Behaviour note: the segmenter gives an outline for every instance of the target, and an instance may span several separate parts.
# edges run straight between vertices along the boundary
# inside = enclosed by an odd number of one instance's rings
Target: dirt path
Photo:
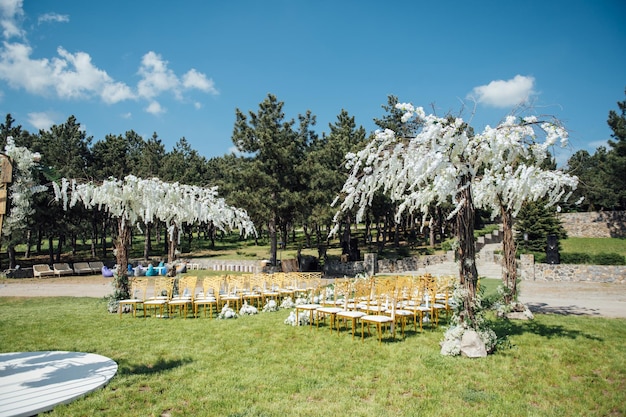
[[[532,312],[599,316],[621,318],[626,318],[626,285],[615,283],[569,282],[522,281],[520,285],[520,292],[519,297],[520,301],[528,305]]]
[[[105,278],[100,275],[89,276],[52,278],[0,279],[0,296],[32,297],[47,296],[64,296],[87,297],[105,297],[113,292],[113,288],[111,284],[111,278]]]
[[[522,281],[520,285],[520,301],[528,305],[533,312],[584,315],[626,318],[626,285],[611,283],[565,282]],[[104,297],[112,293],[111,279],[98,276],[50,278],[40,279],[8,279],[0,280],[0,297],[5,296],[27,297],[50,296]]]

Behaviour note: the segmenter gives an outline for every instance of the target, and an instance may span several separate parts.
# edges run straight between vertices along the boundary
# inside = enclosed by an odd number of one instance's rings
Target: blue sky
[[[376,128],[371,119],[383,116],[388,94],[444,115],[449,112],[470,120],[477,131],[486,124],[495,125],[517,104],[526,100],[537,114],[553,115],[563,121],[570,132],[570,148],[557,154],[561,163],[575,150],[588,149],[591,153],[611,136],[606,122],[609,110],[616,110],[626,87],[626,4],[623,0],[515,1],[306,1],[118,0],[96,1],[72,0],[0,0],[1,45],[0,50],[0,115],[10,113],[23,128],[32,132],[65,122],[73,114],[94,142],[132,129],[147,139],[156,132],[169,151],[182,136],[201,154],[209,158],[231,152],[235,110],[256,111],[269,92],[276,95],[289,119],[310,110],[317,118],[316,132],[321,135],[344,108],[369,132]]]

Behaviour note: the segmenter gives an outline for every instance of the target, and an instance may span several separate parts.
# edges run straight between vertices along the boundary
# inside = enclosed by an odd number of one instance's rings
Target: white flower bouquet
[[[219,319],[225,319],[236,318],[239,316],[238,315],[227,303],[222,309],[218,316]]]
[[[248,315],[253,315],[258,314],[258,309],[255,307],[244,302],[244,303],[240,310],[239,311],[239,315],[243,316]]]
[[[285,309],[287,309],[294,308],[296,304],[294,302],[289,295],[288,297],[284,298],[282,302],[281,303],[280,308]]]
[[[276,301],[272,299],[271,299],[267,301],[262,310],[264,312],[272,312],[279,311],[280,308],[279,307]]]

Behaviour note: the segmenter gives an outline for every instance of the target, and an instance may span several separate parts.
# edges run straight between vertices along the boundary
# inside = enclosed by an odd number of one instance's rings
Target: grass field
[[[72,403],[56,407],[48,416],[334,416],[619,416],[626,415],[626,320],[573,316],[539,315],[531,322],[494,321],[496,333],[508,336],[495,354],[480,360],[441,356],[438,348],[446,325],[420,332],[409,331],[404,339],[384,339],[381,345],[374,336],[355,340],[345,331],[331,334],[328,327],[312,328],[287,326],[283,323],[290,310],[243,317],[234,320],[134,318],[128,314],[123,317],[107,313],[105,299],[63,298],[0,298],[0,351],[68,350],[96,353],[112,358],[119,364],[118,373],[106,387]],[[497,283],[483,280],[488,292],[493,291]]]
[[[593,254],[604,253],[616,253],[626,257],[626,239],[612,238],[583,238],[571,237],[560,241],[563,252],[572,252]]]

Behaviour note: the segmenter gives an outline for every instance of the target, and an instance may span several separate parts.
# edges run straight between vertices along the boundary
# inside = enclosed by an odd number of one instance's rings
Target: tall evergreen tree
[[[615,140],[609,140],[608,143],[611,148],[610,155],[609,164],[611,172],[611,182],[618,201],[618,209],[626,210],[626,100],[617,103],[620,111],[620,113],[613,110],[609,111],[608,123],[613,132],[611,136]]]
[[[540,200],[535,202],[531,201],[524,203],[516,218],[515,227],[516,231],[515,240],[518,251],[524,253],[531,252],[542,253],[546,253],[547,243],[547,237],[550,235],[555,235],[560,239],[566,239],[567,235],[559,220],[553,207],[547,208],[544,201]]]
[[[307,170],[310,174],[309,186],[307,192],[307,211],[305,217],[304,224],[312,227],[316,233],[320,244],[322,235],[326,235],[331,226],[335,211],[331,204],[341,189],[348,176],[347,172],[344,167],[345,162],[344,155],[355,150],[365,142],[366,134],[365,130],[362,126],[357,127],[354,118],[343,108],[334,124],[329,124],[330,132],[312,144],[311,149],[307,156]],[[321,227],[327,227],[326,233],[322,233]]]
[[[232,139],[237,148],[241,152],[252,155],[241,174],[245,178],[246,188],[252,199],[258,202],[268,214],[267,225],[270,241],[270,262],[275,265],[277,261],[278,235],[280,231],[284,232],[289,222],[293,220],[293,213],[301,204],[300,194],[304,185],[302,164],[310,141],[313,135],[309,127],[315,124],[315,117],[308,112],[303,116],[299,116],[299,124],[296,131],[294,119],[286,121],[283,111],[284,102],[279,102],[274,95],[270,94],[259,106],[259,110],[255,113],[251,111],[246,115],[236,108],[236,119]]]

